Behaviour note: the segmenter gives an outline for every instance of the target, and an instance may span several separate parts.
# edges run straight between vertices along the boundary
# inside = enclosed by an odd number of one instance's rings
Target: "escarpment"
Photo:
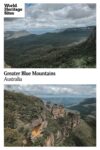
[[[75,136],[81,136],[81,139],[84,135],[83,132],[83,128],[84,130],[88,129],[88,133],[90,138],[91,138],[91,134],[89,133],[91,130],[88,124],[84,121],[82,119],[79,112],[65,108],[63,105],[53,104],[46,104],[40,99],[36,97],[27,96],[23,94],[6,91],[5,92],[5,99],[4,103],[5,107],[4,119],[4,142],[5,146],[69,146],[73,146],[77,145],[77,137]]]
[[[80,121],[80,117],[79,113],[73,112],[68,111],[68,110],[65,110],[63,106],[54,104],[54,105],[51,106],[51,110],[50,108],[49,111],[51,116],[51,120],[50,117],[48,121],[48,115],[44,115],[46,116],[44,118],[39,116],[39,117],[35,119],[33,118],[31,126],[32,127],[31,136],[31,142],[34,144],[42,140],[43,140],[41,145],[39,146],[53,146],[57,144],[57,141],[61,140],[60,141],[62,144],[66,137],[67,138],[68,138],[73,130],[73,128],[75,128],[79,125]],[[56,123],[59,128],[58,130],[56,126],[56,130],[52,129],[51,128],[53,128],[53,126],[49,126],[50,122]],[[65,112],[67,111],[67,113]],[[50,130],[48,129],[50,128]],[[45,108],[46,110],[46,107]],[[48,108],[47,109],[48,111]]]

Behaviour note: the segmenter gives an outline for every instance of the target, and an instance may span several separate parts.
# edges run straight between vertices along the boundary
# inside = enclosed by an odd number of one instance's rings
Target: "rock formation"
[[[21,93],[17,93],[5,90],[4,98],[5,98],[4,104],[5,108],[4,121],[4,142],[5,146],[37,146],[92,146],[96,145],[96,132],[95,128],[96,126],[96,98],[90,98],[85,100],[78,105],[72,107],[68,109],[63,107],[63,106],[51,104],[52,103],[48,103],[48,105],[44,104],[42,100],[36,97],[32,96],[27,96]],[[84,107],[84,112],[83,110]],[[81,120],[80,118],[81,115]]]
[[[31,139],[33,143],[37,138],[38,138],[44,135],[42,133],[44,129],[45,128],[46,128],[48,123],[45,119],[44,121],[41,117],[38,118],[33,120],[32,122],[32,126]]]
[[[44,146],[49,146],[47,147],[51,146],[54,146],[54,134],[52,132],[47,138],[44,143]]]
[[[67,116],[68,117],[67,126],[72,129],[73,128],[75,128],[80,122],[80,115],[77,113],[75,113],[69,112]]]
[[[65,112],[64,107],[60,105],[61,106],[59,106],[55,104],[56,105],[53,105],[51,113],[52,113],[54,119],[61,118],[59,117],[64,117]]]
[[[56,139],[60,139],[62,136],[62,134],[60,130],[58,130],[56,134]]]

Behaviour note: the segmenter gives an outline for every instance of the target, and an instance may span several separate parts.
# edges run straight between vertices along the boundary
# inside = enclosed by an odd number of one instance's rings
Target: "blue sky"
[[[53,30],[65,28],[74,27],[87,26],[96,25],[96,5],[94,4],[51,4],[44,4],[42,3],[32,4],[29,3],[25,5],[25,18],[14,18],[5,18],[5,22],[4,20],[5,26],[5,31],[9,31],[14,30],[14,31],[25,30],[31,31],[36,29],[37,31],[38,29],[45,30]]]
[[[68,96],[68,97],[72,96],[77,97],[96,97],[96,85],[5,85],[5,89],[12,91],[21,92],[29,95],[40,96],[50,95],[51,96]]]

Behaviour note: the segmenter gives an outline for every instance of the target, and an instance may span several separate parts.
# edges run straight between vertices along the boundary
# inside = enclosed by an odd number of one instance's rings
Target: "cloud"
[[[92,4],[87,4],[90,9],[96,9],[96,4],[94,3],[90,3]]]
[[[75,7],[71,7],[71,9],[69,11],[67,16],[66,17],[71,19],[75,19],[86,18],[91,17],[94,13],[95,12],[91,10],[93,9],[89,9],[88,6],[84,6],[83,9],[80,5],[79,7],[73,6]]]
[[[41,96],[39,95],[43,96],[41,95],[60,96],[70,96],[81,97],[79,96],[88,97],[96,97],[96,86],[94,85],[5,85],[5,89],[12,91],[20,92],[30,95]]]
[[[81,26],[94,25],[96,24],[96,5],[92,3],[93,4],[47,4],[41,3],[35,4],[27,3],[25,9],[25,18],[15,19],[17,18],[5,18],[5,31],[12,30],[29,30],[31,31],[35,29],[54,29],[65,28]]]

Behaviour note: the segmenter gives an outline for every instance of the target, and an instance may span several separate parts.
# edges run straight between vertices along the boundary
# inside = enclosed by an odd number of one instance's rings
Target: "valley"
[[[96,64],[96,27],[94,26],[87,26],[89,27],[71,28],[65,29],[58,32],[46,33],[38,35],[26,32],[27,31],[21,31],[17,32],[15,31],[9,32],[5,32],[4,48],[5,50],[4,51],[5,67],[9,66],[12,68],[95,68]]]
[[[35,96],[30,96],[20,93],[12,91],[9,91],[5,90],[4,93],[4,145],[7,146],[13,147],[14,146],[48,146],[96,146],[96,118],[95,114],[96,108],[95,106],[96,102],[95,98],[86,99],[79,104],[74,107],[67,108],[60,104],[54,103],[44,102],[42,99]],[[89,107],[88,112],[85,112],[85,109],[81,109],[81,105],[85,105],[85,107]],[[95,118],[90,116],[93,115],[95,116]]]

